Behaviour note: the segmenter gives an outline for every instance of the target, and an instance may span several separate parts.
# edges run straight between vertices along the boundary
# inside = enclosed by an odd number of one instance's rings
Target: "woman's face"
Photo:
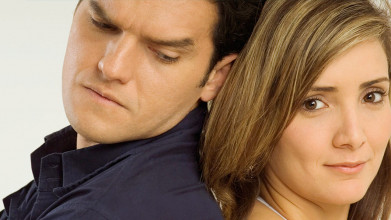
[[[354,203],[363,197],[378,171],[388,142],[391,134],[391,109],[388,95],[389,87],[388,65],[386,55],[379,41],[362,42],[338,57],[329,64],[312,87],[300,109],[284,132],[274,151],[267,170],[267,177],[275,189],[292,193],[317,204],[344,205]]]

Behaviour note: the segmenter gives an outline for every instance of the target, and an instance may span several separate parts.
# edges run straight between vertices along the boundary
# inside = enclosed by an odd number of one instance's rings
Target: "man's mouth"
[[[124,107],[118,100],[117,98],[108,92],[105,91],[97,88],[95,87],[91,87],[85,86],[86,89],[94,96],[100,101],[104,103],[111,104],[120,105],[118,106]]]

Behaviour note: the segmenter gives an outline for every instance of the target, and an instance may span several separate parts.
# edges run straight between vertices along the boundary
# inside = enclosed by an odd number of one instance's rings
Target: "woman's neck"
[[[311,201],[305,198],[294,192],[279,180],[273,173],[269,173],[263,183],[260,190],[262,198],[287,219],[291,219],[310,220],[314,219],[331,220],[347,220],[350,205],[332,205],[314,201]]]

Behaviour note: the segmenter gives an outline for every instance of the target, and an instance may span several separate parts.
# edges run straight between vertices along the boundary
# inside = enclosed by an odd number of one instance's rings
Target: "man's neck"
[[[92,146],[97,144],[99,144],[91,141],[79,134],[77,134],[77,138],[76,149],[80,149]]]

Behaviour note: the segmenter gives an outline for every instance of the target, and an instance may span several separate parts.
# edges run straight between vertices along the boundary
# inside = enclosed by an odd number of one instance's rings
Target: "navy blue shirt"
[[[89,220],[112,219],[146,219],[189,220],[193,219],[202,220],[216,220],[223,219],[219,208],[212,196],[208,193],[204,185],[200,180],[200,173],[197,158],[199,137],[201,132],[206,111],[205,105],[201,105],[186,116],[178,125],[161,135],[148,139],[108,145],[101,144],[82,149],[76,150],[76,133],[72,128],[68,127],[45,138],[45,143],[31,154],[32,169],[34,176],[34,180],[22,189],[12,194],[3,200],[5,208],[0,214],[0,220],[9,219],[13,220],[26,219],[85,219]]]

